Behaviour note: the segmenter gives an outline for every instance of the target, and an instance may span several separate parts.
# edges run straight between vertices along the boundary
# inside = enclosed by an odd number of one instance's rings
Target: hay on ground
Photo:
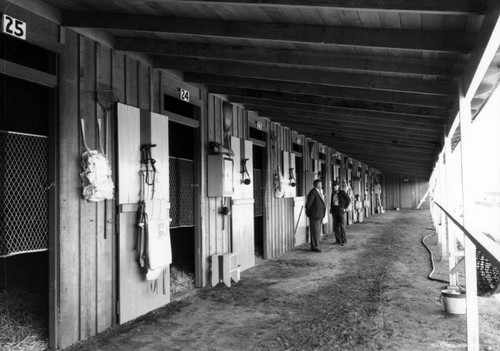
[[[170,265],[170,288],[171,294],[175,294],[195,288],[194,287],[194,274],[186,271],[176,266]]]
[[[24,290],[14,289],[0,292],[0,344],[5,351],[13,351],[24,350],[29,351],[42,350],[46,350],[48,346],[47,312],[48,302],[39,294],[32,293]]]

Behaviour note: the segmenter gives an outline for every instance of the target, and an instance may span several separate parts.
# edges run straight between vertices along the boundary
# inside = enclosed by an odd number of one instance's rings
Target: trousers
[[[334,232],[337,243],[341,244],[345,244],[347,243],[345,227],[345,214],[338,206],[334,206],[333,208],[332,206],[333,228]]]
[[[311,249],[314,250],[319,248],[319,242],[321,231],[322,224],[322,220],[321,219],[317,220],[313,219],[310,219],[310,235]]]

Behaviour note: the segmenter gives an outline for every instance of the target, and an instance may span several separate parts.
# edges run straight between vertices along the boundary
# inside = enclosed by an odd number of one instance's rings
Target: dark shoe
[[[319,249],[312,249],[313,252],[321,252],[321,250]]]

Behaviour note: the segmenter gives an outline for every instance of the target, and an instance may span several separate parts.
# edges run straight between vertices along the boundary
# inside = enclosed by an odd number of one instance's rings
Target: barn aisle
[[[240,282],[229,289],[220,283],[217,287],[197,290],[178,300],[137,320],[75,345],[67,350],[452,350],[466,350],[465,315],[448,315],[438,300],[443,284],[426,278],[431,271],[430,254],[422,244],[423,237],[434,234],[430,213],[426,211],[388,211],[383,215],[375,215],[347,228],[348,246],[333,245],[333,235],[326,235],[321,245],[322,253],[312,253],[306,244],[275,259],[265,261],[243,273]],[[500,298],[479,298],[481,350],[500,350],[499,320],[500,314]]]

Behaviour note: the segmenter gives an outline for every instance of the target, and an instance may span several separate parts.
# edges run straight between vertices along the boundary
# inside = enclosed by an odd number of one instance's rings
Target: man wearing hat
[[[326,201],[323,194],[322,186],[322,182],[319,178],[313,181],[313,189],[308,193],[306,205],[305,204],[306,214],[310,220],[310,234],[311,250],[314,252],[322,252],[319,248],[319,240],[321,232],[322,221],[325,216],[326,210]]]
[[[333,190],[331,200],[331,206],[330,211],[332,215],[333,219],[333,227],[335,235],[336,241],[334,244],[339,245],[345,246],[347,244],[345,228],[345,214],[346,210],[350,204],[351,200],[347,193],[343,190],[340,190],[340,186],[338,181],[333,181]]]

